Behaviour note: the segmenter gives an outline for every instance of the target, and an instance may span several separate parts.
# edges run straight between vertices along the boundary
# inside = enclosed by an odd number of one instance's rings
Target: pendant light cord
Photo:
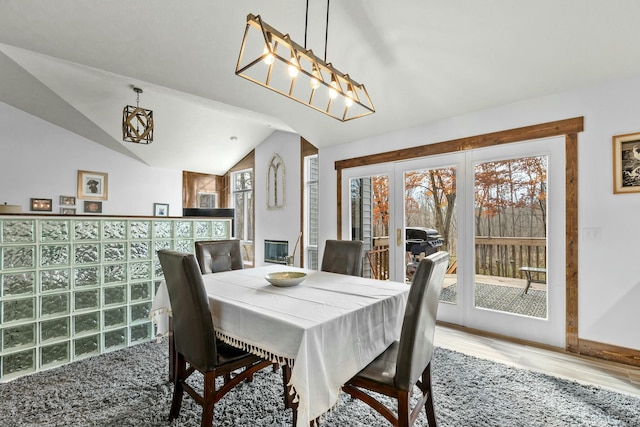
[[[328,32],[329,12],[330,0],[327,0],[326,17],[325,37],[324,56],[324,61],[327,62],[327,52]],[[309,0],[306,0],[305,24],[304,37],[304,49],[307,50],[307,36],[308,20]]]
[[[307,0],[306,3],[305,25],[304,38],[304,48],[306,51],[307,47],[307,34],[308,18],[309,0]]]
[[[325,45],[324,60],[326,63],[327,59],[327,48],[328,32],[329,12],[329,6],[330,0],[327,0],[327,12],[326,19],[325,38]]]

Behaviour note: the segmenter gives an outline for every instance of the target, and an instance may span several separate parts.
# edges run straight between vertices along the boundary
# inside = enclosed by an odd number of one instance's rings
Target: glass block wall
[[[0,381],[49,368],[150,340],[154,337],[153,325],[149,319],[152,298],[162,277],[162,270],[155,252],[161,248],[193,253],[196,240],[226,239],[231,237],[231,219],[178,218],[174,219],[47,216],[0,216]]]

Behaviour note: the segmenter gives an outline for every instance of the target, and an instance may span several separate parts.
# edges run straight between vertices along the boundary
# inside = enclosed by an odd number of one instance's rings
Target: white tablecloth
[[[370,362],[399,336],[409,285],[276,265],[204,275],[204,281],[212,310],[215,328],[218,336],[229,343],[261,356],[292,366],[291,383],[298,397],[298,426],[305,426],[337,404],[341,386]],[[171,310],[166,286],[163,281],[153,301],[151,313],[158,326],[158,334],[166,333],[168,324],[166,315]],[[285,271],[305,271],[308,275],[305,281],[296,287],[282,288],[271,286],[264,278],[268,272]]]

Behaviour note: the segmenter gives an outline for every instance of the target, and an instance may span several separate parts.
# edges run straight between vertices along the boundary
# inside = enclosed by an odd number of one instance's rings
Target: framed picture
[[[613,190],[614,194],[640,192],[640,133],[633,133],[613,136]]]
[[[76,203],[76,197],[72,196],[60,196],[60,205],[67,206],[74,206]]]
[[[108,196],[108,174],[104,173],[79,170],[78,173],[78,198],[82,199],[103,200],[107,200]]]
[[[65,215],[75,215],[76,213],[76,208],[65,208],[61,207],[60,210],[60,214]]]
[[[214,208],[218,208],[218,193],[213,193],[200,192],[198,195],[198,208],[206,208],[210,209]]]
[[[30,200],[31,207],[31,211],[47,211],[51,212],[52,210],[52,199],[32,198]]]
[[[84,212],[87,213],[102,213],[102,202],[96,201],[84,201]]]
[[[169,216],[169,204],[158,203],[154,203],[154,216],[158,216],[165,217]]]

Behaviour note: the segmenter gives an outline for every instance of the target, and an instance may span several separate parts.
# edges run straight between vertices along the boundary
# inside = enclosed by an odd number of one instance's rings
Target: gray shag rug
[[[542,290],[529,289],[527,294],[522,293],[524,289],[515,287],[476,283],[475,296],[475,306],[477,307],[542,318],[547,318],[547,295],[546,291]],[[440,300],[447,302],[455,302],[457,298],[457,284],[452,285],[442,289]]]
[[[173,387],[167,379],[167,344],[153,342],[139,345],[20,378],[0,386],[0,427],[29,426],[115,426],[119,427],[168,426],[167,416],[170,405]],[[640,399],[488,361],[437,347],[433,363],[434,398],[439,426],[638,426],[640,422]],[[214,426],[291,426],[291,410],[284,411],[281,374],[268,368],[256,374],[253,382],[241,384],[216,404]],[[337,409],[322,418],[321,427],[389,427],[387,421],[360,402],[351,399],[343,393]],[[173,426],[200,426],[201,409],[186,395],[180,416]],[[427,426],[423,409],[415,426]]]

